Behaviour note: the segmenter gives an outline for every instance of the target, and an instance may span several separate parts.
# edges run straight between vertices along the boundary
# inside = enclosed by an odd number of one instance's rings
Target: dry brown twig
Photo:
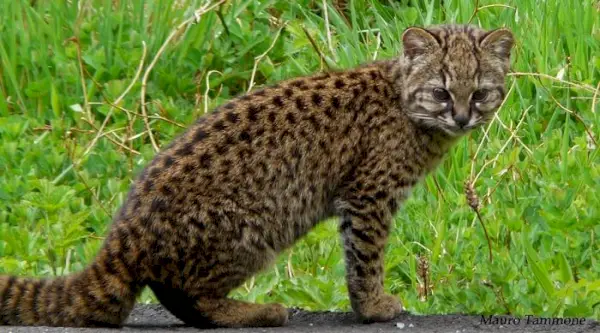
[[[69,171],[78,166],[89,153],[97,143],[97,142],[101,137],[106,136],[103,132],[112,114],[115,107],[120,108],[120,107],[115,106],[120,103],[131,90],[138,79],[142,69],[146,54],[146,45],[143,41],[143,53],[135,75],[126,89],[114,102],[109,102],[111,107],[99,129],[93,125],[93,120],[91,116],[91,105],[96,104],[88,101],[87,96],[84,73],[86,73],[79,57],[81,76],[81,82],[84,95],[84,110],[89,109],[88,119],[83,119],[94,128],[96,135],[88,145],[80,157],[75,161],[69,165],[66,169],[62,171],[60,175],[53,180],[53,185],[59,182]],[[122,143],[118,143],[115,139],[107,138],[112,142],[134,154],[140,154],[130,147],[125,147]],[[79,42],[76,37],[72,37],[72,42],[76,43],[78,51],[78,57],[81,55],[80,52]],[[115,133],[111,130],[110,134]]]
[[[478,147],[472,159],[471,170],[471,174],[469,179],[465,181],[465,194],[469,206],[475,213],[483,229],[488,245],[489,257],[490,263],[493,262],[493,258],[491,241],[480,210],[481,208],[481,203],[475,189],[475,184],[478,179],[486,167],[496,162],[513,139],[517,140],[517,134],[526,116],[531,108],[531,105],[529,108],[525,109],[518,124],[513,130],[503,124],[504,128],[509,131],[511,135],[493,159],[485,162],[475,177],[474,176],[476,159],[486,139],[489,141],[489,137],[487,135],[494,121],[501,121],[496,114],[492,122],[486,127],[484,138]],[[499,108],[502,108],[513,89],[515,84],[514,80],[510,88]],[[525,145],[519,140],[521,144]]]
[[[93,106],[94,104],[101,105],[108,105],[114,108],[122,111],[126,113],[129,117],[133,116],[142,118],[140,117],[144,116],[140,113],[134,112],[125,108],[111,103],[111,102],[107,100],[104,102],[91,103]],[[148,118],[151,119],[155,119],[160,120],[181,128],[187,128],[187,126],[165,117],[157,114],[153,115],[149,115]],[[122,143],[132,141],[127,138],[120,139],[122,140]],[[121,128],[118,130],[124,130],[128,128]],[[110,132],[116,132],[114,130]],[[146,133],[146,131],[143,132]],[[158,102],[153,102],[156,103]]]
[[[152,115],[148,117],[151,119],[155,119],[160,120],[175,126],[181,128],[188,128],[188,126],[177,122],[169,119],[165,117],[158,115]]]
[[[548,95],[557,106],[574,117],[578,121],[581,123],[588,136],[588,139],[592,141],[597,148],[599,146],[596,139],[582,117],[574,111],[569,109],[557,100],[552,94],[549,88],[548,89],[540,79],[538,81],[540,85],[548,94]],[[550,78],[553,80],[572,85],[572,86],[587,90],[593,93],[594,95],[592,102],[592,112],[595,113],[595,101],[597,97],[598,91],[600,87],[600,82],[596,88],[586,85],[578,85],[571,82],[567,81],[547,75],[537,74],[539,75],[532,75],[539,78]]]
[[[513,72],[506,75],[513,77],[529,76],[546,79],[556,82],[559,82],[566,85],[593,93],[595,93],[597,89],[595,87],[585,84],[577,83],[560,79],[550,75],[542,73],[524,72]]]
[[[76,45],[78,65],[80,74],[80,81],[82,89],[84,100],[84,108],[83,106],[84,113],[88,118],[89,121],[92,121],[92,117],[88,97],[86,84],[85,79],[85,71],[82,58],[81,45],[78,38],[74,36],[69,38],[64,42],[71,42]]]
[[[206,87],[204,95],[204,114],[208,113],[208,94],[210,91],[210,77],[213,73],[217,73],[218,74],[223,75],[223,73],[219,71],[215,70],[211,70],[207,73],[206,78]]]
[[[592,140],[597,147],[599,145],[598,144],[594,136],[591,131],[588,127],[583,119],[575,111],[571,110],[566,107],[556,99],[553,95],[549,93],[550,98],[552,99],[555,104],[556,104],[562,109],[573,116],[574,117],[582,124],[590,140]]]
[[[348,0],[333,0],[333,6],[338,13],[341,18],[342,18],[348,27],[352,27],[352,23],[348,18],[346,10],[349,5],[348,4]]]
[[[191,24],[200,21],[201,16],[217,7],[225,2],[225,0],[220,0],[214,3],[208,3],[196,10],[193,16],[185,20],[176,27],[169,35],[163,43],[154,57],[146,69],[142,78],[141,95],[141,110],[145,126],[153,148],[158,153],[160,149],[152,132],[147,115],[146,104],[146,96],[147,82],[151,72],[161,55],[162,55],[173,38],[179,34],[182,30]]]
[[[486,227],[483,221],[483,219],[480,213],[480,202],[476,192],[474,188],[473,182],[466,180],[465,183],[465,194],[469,205],[476,214],[479,221],[484,231],[485,236],[487,241],[489,254],[489,260],[491,264],[493,262],[493,258],[491,241]]]
[[[533,151],[524,143],[523,142],[520,137],[515,135],[514,138],[523,148],[531,157],[533,155]],[[513,131],[499,118],[498,114],[495,114],[494,117],[501,126],[506,130],[510,132],[511,131]]]
[[[500,287],[496,288],[492,282],[483,279],[482,283],[484,286],[490,288],[495,294],[497,299],[500,299],[501,302],[504,307],[506,312],[505,315],[509,315],[513,313],[510,309],[505,299],[504,295],[502,291],[502,287]]]
[[[428,294],[430,293],[429,270],[429,261],[427,255],[418,255],[418,262],[417,273],[422,282],[418,284],[418,296],[420,301],[427,301]]]
[[[522,116],[514,130],[510,130],[511,134],[509,138],[501,148],[500,150],[492,160],[486,161],[475,177],[471,174],[472,182],[476,184],[476,182],[483,172],[485,168],[491,164],[496,163],[497,161],[513,139],[517,136],[516,135],[524,121],[525,117],[533,106],[529,106],[529,107],[525,109]]]
[[[486,5],[479,7],[479,0],[475,0],[475,8],[471,16],[468,21],[469,25],[472,21],[480,11],[489,8],[499,7],[511,9],[516,10],[516,8],[508,5],[500,4],[494,4]]]
[[[249,292],[252,290],[255,284],[255,276],[253,276],[246,282],[245,282],[243,286],[246,291]]]
[[[312,46],[320,57],[321,65],[321,70],[323,66],[323,65],[329,69],[330,69],[330,67],[326,60],[325,56],[319,48],[316,42],[305,27],[303,26],[302,28],[304,32]]]
[[[103,135],[105,134],[101,135],[104,136],[110,141],[116,145],[127,151],[132,154],[136,155],[140,155],[140,152],[137,151],[125,145],[118,141],[117,141],[109,135]],[[89,125],[97,132],[99,129],[94,123],[85,119],[83,120]],[[73,163],[73,165],[78,166],[78,164]]]
[[[432,178],[437,189],[441,197],[443,202],[447,202],[446,198],[444,194],[444,191],[442,190],[440,185],[438,181],[436,176],[434,175]]]
[[[323,8],[324,16],[326,31],[328,45],[331,55],[334,56],[335,54],[333,47],[331,32],[329,18],[328,11],[327,0],[322,0],[322,4]]]
[[[294,278],[295,274],[294,273],[292,261],[293,250],[290,250],[288,256],[286,268],[287,274],[289,279],[290,279]]]
[[[495,116],[492,120],[487,126],[483,134],[484,138],[481,141],[477,148],[475,153],[472,158],[471,165],[471,171],[470,173],[472,178],[474,174],[474,170],[476,162],[476,159],[479,153],[486,142],[490,140],[488,134],[494,123],[499,118]],[[513,90],[517,80],[514,80],[505,96],[505,97],[498,109],[498,110],[502,110],[502,109],[508,98],[511,94]]]
[[[75,169],[75,174],[80,180],[82,184],[83,184],[87,191],[91,193],[92,198],[100,207],[105,213],[107,216],[112,218],[112,214],[105,206],[98,196],[97,192],[94,192],[92,188],[89,185],[83,176],[81,175]]]
[[[139,78],[145,61],[146,55],[147,50],[146,43],[142,41],[142,55],[140,59],[138,67],[134,76],[130,83],[120,96],[114,101],[109,103],[111,106],[107,114],[96,135],[93,140],[89,143],[82,155],[82,157],[88,154],[95,145],[98,140],[102,135],[102,133],[113,113],[116,107],[125,97],[131,90]]]
[[[373,59],[373,61],[377,60],[378,53],[381,47],[381,35],[380,31],[378,31],[376,37],[377,42],[376,47],[376,49],[373,55],[372,61]]]
[[[272,50],[279,38],[281,33],[282,32],[284,28],[286,23],[283,23],[281,27],[276,34],[272,42],[265,52],[257,56],[254,60],[254,64],[249,85],[247,92],[249,93],[252,89],[254,85],[255,78],[259,63]],[[205,107],[205,112],[207,111]],[[208,84],[208,79],[207,82]]]
[[[496,191],[502,181],[505,177],[507,175],[514,169],[514,164],[512,164],[507,168],[503,169],[503,171],[501,175],[499,180],[496,183],[492,189],[488,189],[487,193],[488,192],[481,201],[482,202],[490,202],[491,195]]]
[[[106,105],[110,106],[112,108],[117,109],[124,112],[128,117],[128,120],[131,121],[131,115],[133,114],[135,115],[136,113],[123,107],[116,104],[105,98],[104,101],[100,102],[92,102],[89,104],[94,105],[100,105],[98,106]]]

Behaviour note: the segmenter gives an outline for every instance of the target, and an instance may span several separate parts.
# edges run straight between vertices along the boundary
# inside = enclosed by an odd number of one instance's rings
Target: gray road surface
[[[482,323],[482,316],[445,315],[427,316],[419,316],[404,314],[392,322],[364,325],[356,322],[355,317],[350,313],[320,312],[308,312],[297,310],[290,310],[290,321],[288,325],[280,328],[228,329],[211,329],[204,332],[217,333],[256,333],[321,332],[344,333],[390,332],[399,333],[443,332],[452,333],[485,332],[600,332],[600,323],[588,319],[581,325],[551,325],[535,324],[532,318],[528,324],[526,318],[522,319],[519,324],[500,325]],[[119,330],[111,329],[88,329],[66,328],[32,327],[16,327],[0,326],[0,332],[5,333],[95,333],[138,332],[164,333],[169,332],[199,332],[200,330],[184,326],[159,305],[139,305],[133,311],[125,327]]]

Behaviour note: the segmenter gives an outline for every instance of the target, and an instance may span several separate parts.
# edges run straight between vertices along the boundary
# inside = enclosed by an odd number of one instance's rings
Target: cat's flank
[[[153,159],[134,183],[96,258],[85,270],[72,275],[49,280],[0,276],[0,325],[119,326],[125,321],[142,289],[148,285],[163,305],[187,324],[199,327],[281,326],[287,322],[288,312],[282,305],[247,303],[227,298],[229,292],[272,263],[280,252],[293,244],[321,221],[338,215],[345,251],[348,289],[352,307],[362,322],[389,321],[402,311],[401,302],[384,291],[383,255],[393,215],[412,187],[435,166],[458,138],[489,120],[502,102],[513,39],[511,32],[502,28],[488,32],[472,26],[454,25],[407,29],[403,35],[404,52],[398,58],[366,65],[355,69],[294,79],[235,99],[202,118]]]

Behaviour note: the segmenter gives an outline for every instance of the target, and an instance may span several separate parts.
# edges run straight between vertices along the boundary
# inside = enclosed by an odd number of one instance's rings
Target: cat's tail
[[[133,308],[136,299],[143,286],[139,284],[136,280],[133,268],[127,263],[121,248],[114,249],[114,244],[109,238],[94,261],[83,271],[72,275],[46,280],[5,276],[0,276],[0,325],[37,326],[56,326],[73,327],[92,326],[117,327],[121,326]]]

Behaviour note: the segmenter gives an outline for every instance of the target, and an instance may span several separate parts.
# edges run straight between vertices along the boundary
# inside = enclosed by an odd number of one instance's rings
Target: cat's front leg
[[[350,185],[343,200],[338,201],[341,219],[340,231],[344,242],[344,249],[346,261],[346,277],[352,308],[363,322],[375,322],[391,320],[402,312],[402,306],[398,298],[384,292],[384,251],[394,211],[396,210],[398,198],[386,189],[374,184],[362,183],[356,186]],[[374,190],[365,192],[365,188]],[[358,191],[357,187],[363,189]]]

